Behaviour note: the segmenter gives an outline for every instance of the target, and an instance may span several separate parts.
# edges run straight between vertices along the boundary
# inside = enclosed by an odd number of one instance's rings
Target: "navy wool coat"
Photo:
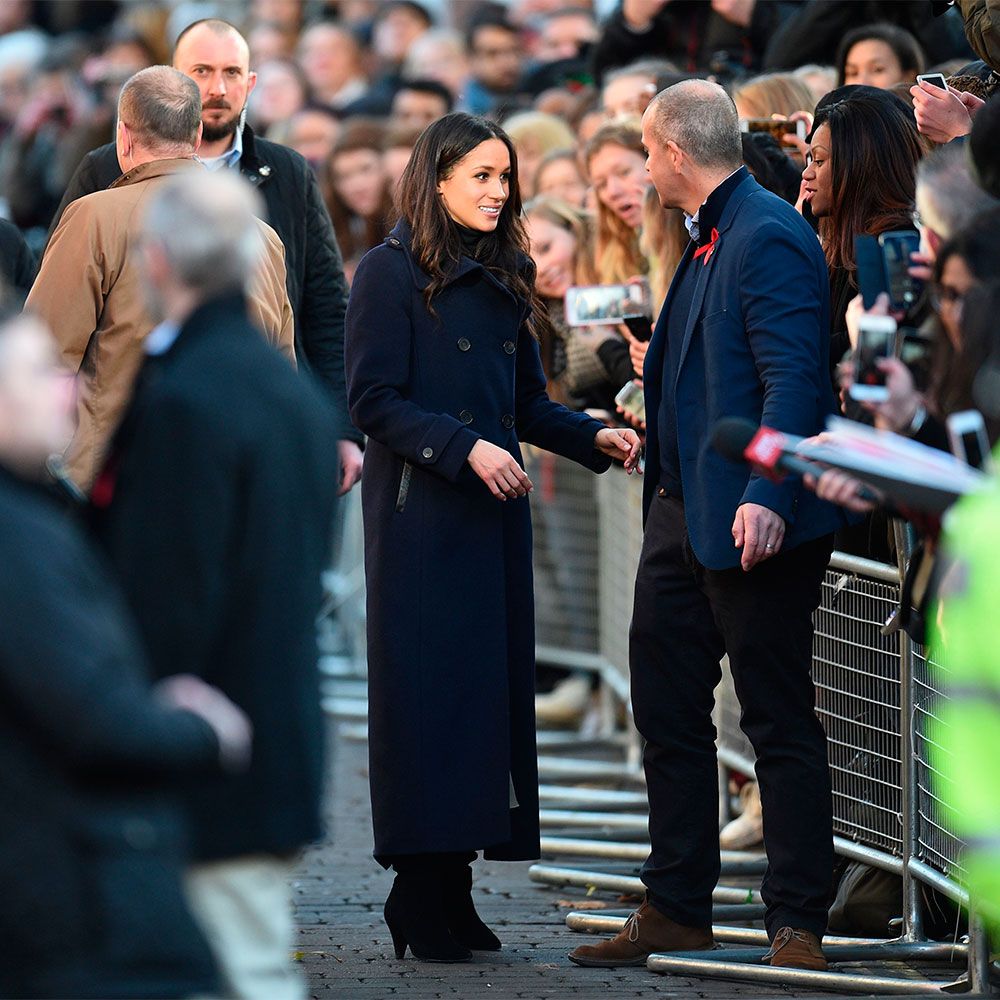
[[[694,553],[702,565],[715,571],[737,567],[742,551],[734,547],[731,529],[738,506],[750,502],[770,508],[787,522],[783,551],[833,532],[848,523],[839,509],[819,499],[792,476],[777,484],[722,456],[711,446],[712,427],[723,417],[739,417],[770,428],[803,437],[818,433],[836,406],[829,378],[829,282],[825,259],[815,234],[795,210],[747,174],[729,197],[719,222],[717,247],[704,261],[693,258],[695,244],[689,244],[681,264],[695,269],[695,286],[674,383],[679,468],[668,470],[682,482],[687,528]],[[668,318],[677,281],[676,276],[660,315],[644,364],[647,431],[643,513],[645,518],[661,477],[657,414],[661,404],[664,370],[669,354],[667,342]]]
[[[534,625],[530,513],[527,499],[497,501],[467,463],[468,454],[480,438],[507,449],[521,462],[519,440],[533,443],[601,473],[611,462],[593,448],[601,423],[548,400],[537,344],[526,326],[528,307],[475,260],[464,256],[428,311],[422,292],[430,282],[411,256],[409,227],[404,222],[360,261],[348,305],[346,343],[349,406],[354,424],[369,436],[362,490],[368,592],[370,769],[376,856],[384,865],[395,854],[485,849],[488,857],[515,860],[539,856],[534,705]]]

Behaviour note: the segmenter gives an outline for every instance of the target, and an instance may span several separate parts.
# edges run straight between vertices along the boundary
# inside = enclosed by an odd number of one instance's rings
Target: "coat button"
[[[659,487],[657,491],[658,496],[662,497],[666,496],[667,490],[663,487]]]
[[[434,455],[434,450],[430,447],[425,447],[422,451],[422,455],[424,459],[432,459]]]
[[[471,343],[468,339],[464,337],[458,340],[457,345],[460,351],[466,352],[471,349]]]
[[[472,413],[468,410],[463,410],[460,414],[460,419],[462,423],[467,425],[472,423],[474,418]]]
[[[501,422],[504,428],[511,429],[514,425],[515,421],[513,416],[509,414],[504,414],[501,419]]]
[[[508,340],[503,345],[503,349],[506,354],[511,355],[515,354],[516,347],[515,342]]]

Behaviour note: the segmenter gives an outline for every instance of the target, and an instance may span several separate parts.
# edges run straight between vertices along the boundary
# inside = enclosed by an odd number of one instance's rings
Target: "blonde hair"
[[[592,215],[584,209],[572,205],[564,200],[549,196],[536,196],[524,206],[525,218],[540,218],[571,233],[576,241],[573,264],[574,270],[574,283],[580,285],[591,285],[597,283],[598,279],[594,258],[594,220]]]
[[[812,92],[804,80],[792,73],[772,73],[755,77],[733,89],[733,99],[737,105],[741,118],[770,118],[775,114],[787,117],[797,112],[812,112],[816,103]]]
[[[642,207],[642,231],[639,243],[640,249],[650,263],[648,275],[652,295],[653,315],[657,314],[662,306],[671,282],[690,238],[685,225],[683,210],[675,208],[662,208],[655,188],[651,187],[647,190]]]
[[[539,154],[544,155],[557,150],[573,149],[575,142],[575,136],[569,125],[562,119],[554,115],[538,111],[528,111],[518,113],[505,120],[502,126],[517,148],[527,141],[534,141],[537,145]]]
[[[620,283],[628,281],[632,277],[647,272],[648,264],[640,250],[638,233],[625,223],[609,208],[597,198],[597,229],[595,241],[595,255],[598,278],[601,283]],[[609,122],[600,128],[585,146],[584,161],[589,175],[591,161],[607,145],[616,145],[645,157],[641,139],[641,130],[636,120]]]

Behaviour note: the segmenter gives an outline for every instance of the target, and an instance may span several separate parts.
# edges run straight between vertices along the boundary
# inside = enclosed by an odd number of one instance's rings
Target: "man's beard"
[[[225,121],[210,124],[203,119],[203,125],[202,142],[215,142],[235,135],[240,121],[242,112],[239,112],[230,119]]]

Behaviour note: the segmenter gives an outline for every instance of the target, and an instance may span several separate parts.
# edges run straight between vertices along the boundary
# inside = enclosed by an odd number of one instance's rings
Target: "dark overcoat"
[[[423,294],[429,280],[411,257],[409,228],[403,222],[359,264],[349,301],[346,345],[349,403],[354,424],[370,436],[363,485],[368,608],[370,767],[376,856],[485,848],[489,857],[514,860],[538,856],[537,770],[534,721],[534,635],[530,513],[527,499],[497,501],[473,472],[466,459],[480,437],[506,449],[521,461],[519,441],[529,442],[603,472],[611,462],[593,448],[601,423],[548,400],[537,344],[526,325],[528,307],[474,259],[463,257],[428,311]]]
[[[217,766],[219,745],[208,723],[190,713],[165,707],[152,694],[145,654],[112,578],[75,523],[41,491],[0,470],[0,788],[0,997],[176,997],[214,993],[215,973],[209,949],[186,908],[180,875],[187,861],[182,816],[172,796],[184,774]]]
[[[318,838],[324,758],[315,626],[331,529],[337,464],[328,404],[251,326],[241,294],[222,296],[200,306],[185,321],[175,342],[164,354],[146,359],[132,400],[92,494],[94,527],[107,549],[138,623],[157,677],[189,671],[221,689],[249,715],[254,730],[251,765],[244,773],[207,778],[185,790],[196,859],[206,861],[261,853],[284,855]]]

